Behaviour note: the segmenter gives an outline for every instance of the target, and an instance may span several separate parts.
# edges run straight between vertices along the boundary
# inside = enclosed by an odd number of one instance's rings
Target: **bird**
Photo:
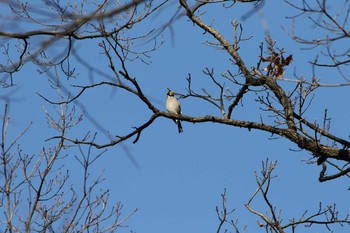
[[[166,104],[166,108],[168,112],[175,114],[179,114],[180,115],[182,114],[181,109],[180,103],[179,102],[175,96],[173,91],[169,90],[167,94]],[[182,129],[181,121],[177,119],[174,119],[174,122],[177,124],[178,128],[178,132],[181,133],[183,132],[183,127]]]

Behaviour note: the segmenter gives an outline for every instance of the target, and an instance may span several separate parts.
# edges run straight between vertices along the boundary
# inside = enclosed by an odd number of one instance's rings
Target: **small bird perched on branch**
[[[174,95],[174,92],[170,90],[169,90],[167,94],[166,104],[166,108],[168,111],[169,112],[175,114],[182,114],[181,109],[181,107],[179,102]],[[176,119],[176,120],[173,121],[177,124],[178,128],[178,132],[181,133],[183,132],[183,127],[182,129],[181,121]]]

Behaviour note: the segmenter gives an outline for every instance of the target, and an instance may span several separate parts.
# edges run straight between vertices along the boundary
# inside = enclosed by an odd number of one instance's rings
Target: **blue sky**
[[[106,180],[100,187],[111,191],[110,204],[120,201],[124,204],[123,215],[138,207],[137,213],[128,221],[129,228],[121,228],[120,232],[197,232],[216,232],[219,223],[214,208],[221,205],[220,193],[227,189],[228,207],[237,209],[232,216],[236,219],[241,230],[247,225],[247,232],[256,232],[261,229],[255,224],[258,218],[247,211],[244,206],[256,188],[254,172],[260,170],[262,161],[269,157],[269,161],[279,160],[275,172],[278,177],[274,179],[271,185],[270,199],[277,209],[282,209],[283,220],[300,217],[304,210],[317,211],[319,202],[327,204],[337,203],[338,210],[347,215],[350,206],[348,200],[349,181],[344,178],[324,183],[318,183],[319,168],[301,161],[311,157],[307,151],[294,152],[289,149],[298,149],[295,145],[284,139],[270,140],[268,133],[208,123],[202,124],[183,123],[184,133],[178,135],[176,126],[170,119],[158,119],[143,132],[139,141],[135,144],[129,141],[109,149],[95,164],[91,173],[97,176],[103,169]],[[186,93],[188,73],[192,75],[194,88],[199,90],[203,87],[211,89],[209,80],[201,73],[205,67],[214,68],[217,75],[229,69],[235,69],[224,52],[202,44],[206,39],[213,40],[185,18],[180,18],[172,25],[173,35],[166,29],[162,35],[165,43],[148,59],[152,64],[146,65],[139,61],[126,63],[130,73],[138,80],[146,95],[151,98],[156,107],[164,110],[167,87],[181,93]],[[58,96],[49,86],[47,75],[37,73],[37,67],[27,63],[15,77],[17,87],[4,89],[3,93],[20,99],[10,103],[10,136],[14,137],[32,121],[33,126],[20,142],[26,154],[39,153],[42,147],[54,145],[54,141],[44,142],[56,133],[45,124],[44,108],[53,114],[56,110],[35,93],[40,93],[53,100]],[[290,30],[292,22],[284,17],[297,14],[282,1],[267,1],[261,12],[242,22],[244,38],[253,36],[251,40],[241,43],[240,53],[250,67],[258,62],[259,44],[264,41],[264,31],[262,27],[262,19],[266,21],[273,39],[277,41],[277,47],[284,48],[295,57],[285,75],[292,80],[295,67],[298,75],[308,78],[312,75],[311,67],[307,62],[314,58],[315,51],[300,50],[301,46],[294,42],[281,27]],[[88,113],[112,135],[116,135],[142,123],[151,115],[150,111],[135,98],[124,92],[107,87],[99,87],[85,93],[80,99]],[[313,104],[308,113],[311,119],[322,119],[325,107],[331,115],[331,132],[348,139],[349,111],[340,100],[348,96],[348,87],[336,88],[322,88],[318,90]],[[241,15],[250,10],[251,4],[239,4],[224,11],[217,7],[209,9],[205,18],[209,20],[215,18],[213,25],[225,36],[232,38],[231,19],[241,20]],[[76,50],[87,62],[112,75],[98,45],[100,40],[76,42]],[[220,112],[199,101],[185,99],[180,101],[184,115],[199,116],[210,114],[219,116]],[[239,119],[258,119],[260,110],[254,101],[256,97],[252,93],[235,112],[233,117]],[[68,155],[64,162],[66,168],[71,170],[71,183],[78,187],[82,178],[82,171],[75,168],[79,165],[73,156],[79,156],[79,151],[73,148],[65,151]],[[97,82],[107,79],[88,70],[72,59],[80,76],[70,82],[77,85],[89,83],[91,76]],[[177,8],[177,3],[170,4],[159,16],[149,18],[145,27],[155,27],[161,25]],[[83,122],[67,134],[73,138],[84,135],[89,130],[93,132],[97,130],[85,117]],[[297,32],[304,36],[321,35],[303,17],[297,24]],[[336,71],[321,71],[320,76],[325,83],[343,82]],[[269,209],[260,198],[252,205],[262,213]],[[298,229],[302,232],[327,232],[316,227],[309,229]],[[99,131],[97,142],[107,142],[108,138]],[[125,148],[137,163],[138,167],[133,164],[125,153]],[[332,226],[335,232],[346,231],[338,226]],[[134,30],[140,34],[144,28],[139,27]],[[286,88],[290,89],[292,84],[285,82]],[[100,150],[94,149],[94,153],[98,154]],[[84,112],[80,107],[77,112]]]

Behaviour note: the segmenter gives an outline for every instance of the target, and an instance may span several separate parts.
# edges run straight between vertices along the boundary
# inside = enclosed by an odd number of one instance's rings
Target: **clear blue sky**
[[[145,130],[136,144],[129,141],[109,149],[93,168],[92,174],[99,174],[103,169],[106,180],[101,187],[111,191],[110,203],[121,201],[124,206],[122,214],[127,214],[136,207],[140,210],[128,221],[130,228],[122,228],[119,232],[165,232],[169,233],[188,232],[215,232],[219,224],[214,207],[221,204],[220,194],[226,187],[228,198],[228,207],[237,209],[232,218],[237,219],[241,231],[247,224],[247,232],[258,232],[257,218],[245,209],[244,204],[256,189],[254,171],[260,171],[262,161],[268,158],[272,161],[278,160],[276,176],[271,186],[270,200],[282,213],[285,223],[292,217],[298,218],[306,210],[317,212],[319,201],[326,205],[336,203],[339,210],[345,214],[349,213],[349,181],[343,178],[324,183],[318,183],[319,168],[301,161],[310,157],[308,151],[294,152],[289,149],[298,149],[295,145],[284,139],[268,140],[271,134],[209,123],[201,124],[183,123],[184,133],[178,135],[176,126],[170,119],[157,119],[154,124]],[[229,69],[236,71],[225,53],[202,44],[206,39],[213,40],[184,17],[172,24],[173,34],[167,29],[163,34],[165,44],[149,58],[150,66],[139,61],[126,63],[130,74],[137,78],[146,95],[152,99],[157,107],[164,110],[167,87],[179,93],[186,93],[188,72],[193,76],[193,87],[199,91],[202,87],[211,89],[209,79],[200,71],[206,67],[214,68],[217,75]],[[15,135],[33,121],[33,126],[20,143],[27,154],[39,153],[43,146],[49,147],[54,141],[43,142],[56,133],[45,124],[44,108],[53,113],[54,109],[35,93],[40,93],[53,100],[58,96],[49,86],[46,75],[37,73],[37,67],[27,63],[15,77],[17,88],[2,89],[3,95],[21,98],[10,105],[11,125],[11,136]],[[284,17],[298,13],[281,1],[267,1],[262,11],[242,22],[244,38],[253,36],[251,40],[243,42],[239,51],[248,66],[258,63],[259,45],[264,39],[263,21],[265,19],[273,39],[277,41],[277,47],[284,48],[295,56],[285,75],[292,80],[295,67],[297,74],[310,79],[312,71],[307,61],[313,60],[316,51],[300,50],[300,46],[288,37],[282,26],[289,32],[292,22]],[[83,94],[80,99],[89,114],[114,136],[146,121],[151,112],[136,99],[128,94],[111,88],[100,87]],[[348,118],[350,111],[340,100],[348,97],[349,88],[324,88],[319,90],[308,116],[322,120],[323,110],[327,108],[332,119],[331,131],[335,134],[348,139],[350,124]],[[222,12],[219,8],[208,9],[207,22],[215,18],[213,25],[226,37],[232,38],[231,20],[240,20],[242,15],[251,9],[251,4],[238,4]],[[112,75],[98,45],[100,39],[75,43],[77,51],[87,62]],[[219,116],[220,112],[197,100],[181,100],[183,114],[193,116],[214,115]],[[258,119],[260,110],[254,101],[255,97],[252,93],[234,113],[234,119]],[[71,149],[64,163],[67,169],[71,169],[71,183],[77,186],[82,179],[82,171],[76,168],[78,164],[74,157],[79,150]],[[70,82],[79,85],[89,83],[92,76],[96,83],[107,79],[88,70],[72,60],[79,74],[78,78]],[[146,28],[162,25],[177,8],[178,2],[171,4],[159,16],[149,18]],[[321,35],[303,17],[296,25],[297,33],[308,37]],[[83,122],[67,134],[73,138],[96,129],[85,117]],[[325,83],[343,82],[337,72],[322,71],[321,75]],[[263,213],[269,208],[258,198],[253,207]],[[309,229],[299,229],[299,232],[327,232],[316,227]],[[107,138],[99,131],[97,142],[107,142]],[[126,155],[125,147],[139,166],[135,166]],[[335,232],[346,232],[336,226],[332,226]],[[290,83],[285,83],[286,88],[291,88]],[[138,33],[145,29],[140,27]]]

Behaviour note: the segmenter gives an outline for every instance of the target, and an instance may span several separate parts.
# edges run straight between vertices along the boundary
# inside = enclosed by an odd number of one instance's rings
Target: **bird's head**
[[[173,97],[174,96],[174,92],[170,90],[169,90],[167,94],[169,96]]]

